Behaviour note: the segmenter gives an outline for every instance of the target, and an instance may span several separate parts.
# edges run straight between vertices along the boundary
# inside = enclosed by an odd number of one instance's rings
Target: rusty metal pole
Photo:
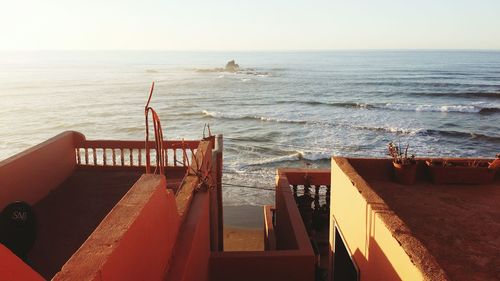
[[[215,152],[216,150],[217,164],[217,193],[218,215],[218,247],[219,251],[223,251],[223,241],[224,237],[223,232],[223,213],[222,190],[222,180],[223,158],[223,135],[219,134],[216,138],[216,147]]]

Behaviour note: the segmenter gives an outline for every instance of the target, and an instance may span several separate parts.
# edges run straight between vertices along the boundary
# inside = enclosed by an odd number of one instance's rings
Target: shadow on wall
[[[364,263],[364,265],[359,267],[365,268],[364,274],[370,275],[372,280],[391,280],[398,281],[402,280],[399,276],[391,262],[387,257],[373,236],[375,233],[375,221],[377,214],[386,213],[388,208],[385,204],[377,203],[372,203],[366,206],[366,228],[365,233],[369,234],[367,252],[366,257],[357,249],[353,256],[358,263]]]
[[[376,241],[376,240],[370,237],[367,258],[357,249],[353,256],[360,269],[361,269],[360,276],[370,276],[362,280],[390,280],[399,281],[403,280],[399,276],[393,266],[384,253]]]

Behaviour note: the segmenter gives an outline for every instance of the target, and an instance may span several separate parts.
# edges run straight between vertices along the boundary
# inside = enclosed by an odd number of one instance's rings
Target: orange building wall
[[[342,170],[339,165],[340,161],[332,158],[332,167],[331,218],[330,243],[333,250],[333,227],[336,223],[344,238],[346,244],[360,272],[360,281],[381,280],[424,280],[423,275],[410,259],[398,242],[392,235],[381,218],[387,211],[387,207],[379,202],[368,200],[359,192],[355,185],[367,184],[355,171],[350,165],[342,165]]]
[[[60,134],[19,154],[0,162],[0,195],[0,210],[4,208],[7,204],[18,200],[33,204],[44,197],[50,190],[55,188],[71,175],[76,166],[76,158],[74,146],[74,140],[78,133],[69,131]]]

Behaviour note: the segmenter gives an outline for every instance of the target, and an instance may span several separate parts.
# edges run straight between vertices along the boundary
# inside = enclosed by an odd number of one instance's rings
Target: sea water
[[[144,139],[144,107],[152,81],[156,83],[152,105],[160,115],[166,139],[198,139],[202,137],[204,125],[208,123],[213,134],[224,134],[224,182],[230,184],[225,186],[224,199],[227,205],[273,203],[273,193],[259,188],[272,188],[276,167],[329,168],[331,155],[362,157],[386,157],[387,144],[392,141],[409,146],[409,152],[419,157],[431,156],[456,157],[493,157],[500,152],[500,52],[488,51],[345,51],[311,52],[185,52],[135,51],[36,51],[32,52],[0,52],[0,159],[4,159],[65,130],[76,130],[85,134],[88,139]],[[230,59],[235,59],[242,69],[235,73],[219,71]]]

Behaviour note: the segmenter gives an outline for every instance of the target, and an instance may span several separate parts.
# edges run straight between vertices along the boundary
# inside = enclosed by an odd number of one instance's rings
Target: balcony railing
[[[287,191],[291,201],[295,203],[296,211],[298,210],[299,216],[302,220],[305,231],[315,256],[315,280],[326,280],[329,264],[329,240],[328,242],[329,230],[330,196],[331,189],[330,185],[331,179],[331,174],[330,170],[311,169],[278,169],[277,182],[277,188],[282,188]],[[289,240],[278,227],[282,222],[284,216],[283,212],[279,213],[279,195],[277,191],[276,217],[273,220],[276,227],[276,243],[278,247],[284,243],[289,244]],[[269,245],[272,243],[273,233],[266,232],[265,238]]]
[[[279,169],[279,173],[285,175],[287,178],[295,200],[299,209],[310,208],[311,211],[324,213],[328,214],[330,206],[330,194],[331,190],[330,183],[330,170],[326,169]]]
[[[144,141],[128,141],[106,140],[83,140],[78,142],[75,149],[76,155],[76,161],[79,166],[110,166],[114,167],[118,166],[127,167],[146,167],[146,153]],[[193,155],[195,155],[200,141],[164,141],[162,150],[165,167],[188,167]],[[150,161],[152,166],[155,165],[156,153],[156,149],[150,149],[151,160]],[[155,147],[152,141],[148,147]]]

